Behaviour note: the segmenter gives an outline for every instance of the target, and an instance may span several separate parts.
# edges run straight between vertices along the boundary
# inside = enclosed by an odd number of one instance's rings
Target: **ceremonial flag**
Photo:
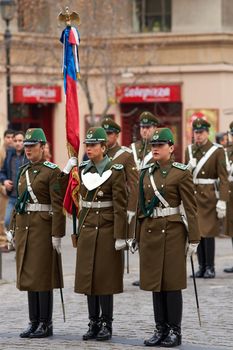
[[[78,106],[77,83],[77,75],[79,76],[80,71],[79,64],[78,47],[80,43],[80,37],[77,28],[72,26],[66,26],[62,33],[60,40],[63,45],[63,61],[62,70],[64,78],[64,88],[66,96],[66,132],[68,155],[78,157],[80,143],[79,132],[79,110]],[[65,211],[72,216],[73,212],[73,203],[78,210],[78,198],[77,194],[80,186],[78,171],[77,166],[71,171],[68,185],[63,204]]]

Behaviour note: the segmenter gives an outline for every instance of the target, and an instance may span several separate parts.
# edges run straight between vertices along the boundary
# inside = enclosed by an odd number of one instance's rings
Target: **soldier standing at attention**
[[[130,224],[132,220],[135,215],[138,191],[138,172],[133,156],[132,150],[128,147],[120,146],[118,143],[118,136],[121,131],[121,127],[109,117],[107,117],[102,121],[102,126],[107,134],[107,154],[113,165],[114,163],[123,164],[124,168],[128,193],[128,205],[127,210],[128,224]],[[131,234],[128,238],[132,236],[132,231]]]
[[[79,223],[77,245],[77,257],[75,277],[75,292],[87,295],[87,299],[89,316],[89,328],[86,334],[83,335],[83,340],[95,339],[101,341],[110,339],[112,335],[113,305],[113,294],[119,293],[123,292],[123,249],[126,245],[127,205],[127,196],[125,174],[122,164],[113,164],[105,154],[106,150],[107,135],[104,129],[93,127],[88,130],[85,141],[86,147],[86,152],[89,160],[80,164],[80,176],[81,180],[80,191],[81,210],[79,214]]]
[[[28,328],[20,334],[20,338],[41,338],[53,335],[52,317],[53,305],[53,289],[58,288],[63,286],[63,279],[61,275],[61,238],[65,233],[65,217],[63,214],[63,200],[58,179],[60,171],[57,165],[44,160],[44,146],[46,142],[46,138],[42,129],[36,128],[27,130],[24,141],[25,153],[29,161],[29,163],[21,167],[17,183],[18,195],[15,210],[15,215],[11,225],[15,232],[16,255],[17,277],[17,289],[28,292],[28,302],[30,323]]]
[[[159,121],[151,112],[147,111],[143,111],[139,117],[140,125],[140,131],[141,139],[131,144],[131,148],[133,152],[135,163],[140,174],[140,172],[141,168],[147,164],[153,162],[153,158],[151,150],[150,140],[155,131],[159,124]],[[132,283],[132,285],[137,286],[141,283],[137,280]]]
[[[229,162],[228,166],[229,166],[228,172],[229,188],[229,200],[227,204],[226,225],[225,234],[231,237],[232,239],[232,247],[233,245],[233,144],[231,143],[227,148],[227,153]],[[231,267],[227,267],[222,270],[226,273],[233,273],[233,266]],[[231,122],[229,126],[231,136],[233,136],[233,122]]]
[[[226,203],[229,197],[228,190],[228,176],[226,168],[226,163],[224,150],[221,145],[213,143],[209,140],[209,131],[210,125],[204,118],[198,118],[193,121],[194,144],[188,146],[185,156],[186,162],[193,174],[193,181],[195,185],[195,192],[198,208],[198,214],[199,226],[201,230],[201,241],[198,247],[197,252],[199,268],[195,275],[198,278],[215,278],[215,273],[214,259],[215,257],[215,236],[219,235],[220,227],[220,220],[226,216]]]
[[[134,159],[138,170],[140,170],[141,166],[143,166],[152,161],[153,161],[152,157],[151,146],[149,142],[157,127],[159,123],[158,119],[150,112],[146,111],[142,112],[139,118],[140,122],[140,131],[141,139],[136,142],[131,144],[131,148],[133,152]]]
[[[140,289],[152,292],[155,324],[156,326],[153,337],[144,341],[145,346],[152,346],[173,347],[181,344],[182,297],[182,289],[186,288],[186,252],[189,257],[196,251],[200,237],[198,228],[196,200],[193,195],[194,189],[192,178],[187,166],[181,163],[173,162],[174,142],[173,134],[169,128],[162,128],[156,130],[150,142],[154,161],[143,168],[140,178],[140,207],[137,231],[137,240],[139,244],[140,262]],[[188,232],[182,219],[180,207],[183,202],[188,228]],[[185,247],[188,241],[188,248]]]

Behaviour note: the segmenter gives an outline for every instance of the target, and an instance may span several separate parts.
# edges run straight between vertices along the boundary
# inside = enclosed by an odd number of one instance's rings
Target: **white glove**
[[[226,215],[226,202],[222,200],[218,200],[216,205],[217,217],[220,219],[224,218]]]
[[[128,222],[129,226],[131,222],[133,217],[135,216],[135,212],[133,211],[128,211],[127,209],[127,214]]]
[[[186,256],[189,257],[190,257],[197,252],[197,248],[199,244],[200,243],[188,243],[186,252]]]
[[[13,243],[12,242],[14,238],[14,231],[12,230],[6,230],[5,232],[7,239],[9,243]]]
[[[116,239],[115,244],[115,249],[118,250],[124,249],[126,246],[126,240],[122,239]]]
[[[71,157],[68,161],[66,165],[63,170],[64,173],[69,174],[71,170],[75,165],[76,167],[78,163],[78,159],[75,157]]]
[[[196,167],[197,163],[197,159],[196,158],[192,158],[191,160],[190,158],[188,165],[188,169],[191,171]]]
[[[60,253],[61,255],[61,237],[58,237],[52,236],[52,243],[53,249],[55,249],[59,255]]]
[[[11,250],[9,249],[13,246],[14,249],[15,247],[15,234],[13,230],[8,230],[6,231],[5,231],[8,243],[8,249]]]
[[[135,240],[137,239],[128,239],[127,242],[127,244],[131,253],[133,254],[138,250],[139,246],[137,241]]]

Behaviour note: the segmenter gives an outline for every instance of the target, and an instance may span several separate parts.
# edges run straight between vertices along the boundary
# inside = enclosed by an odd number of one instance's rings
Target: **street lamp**
[[[16,4],[14,0],[1,0],[0,3],[1,15],[6,24],[6,27],[4,35],[5,44],[6,60],[6,75],[7,97],[7,115],[8,127],[10,127],[11,121],[11,104],[10,93],[11,85],[10,64],[10,52],[11,38],[12,36],[9,28],[10,22],[13,19],[16,7]]]

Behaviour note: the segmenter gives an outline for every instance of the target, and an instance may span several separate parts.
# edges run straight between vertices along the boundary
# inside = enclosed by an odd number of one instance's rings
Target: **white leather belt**
[[[52,205],[48,204],[32,203],[28,203],[27,205],[26,203],[26,207],[25,210],[28,211],[36,211],[43,212],[41,211],[48,212],[52,212]]]
[[[197,178],[198,179],[193,179],[193,183],[197,185],[200,184],[213,184],[218,180],[216,179],[209,179],[211,178],[207,179]]]
[[[178,214],[180,213],[180,209],[181,208],[177,207],[172,208],[174,207],[160,208],[158,207],[153,210],[153,215],[152,213],[153,218],[162,217],[170,216],[171,215]]]
[[[94,202],[82,201],[82,207],[85,208],[104,208],[111,207],[113,206],[113,202],[111,201],[102,201],[104,202],[97,201],[99,202]]]

